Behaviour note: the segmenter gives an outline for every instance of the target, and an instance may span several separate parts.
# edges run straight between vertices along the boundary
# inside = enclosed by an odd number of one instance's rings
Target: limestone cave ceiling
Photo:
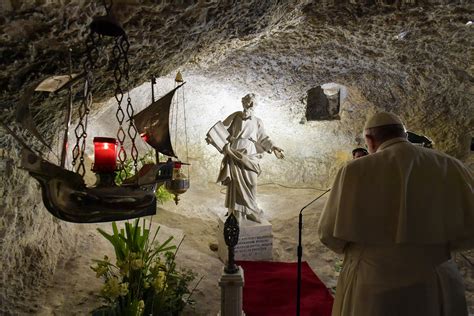
[[[470,1],[369,1],[251,0],[247,1],[213,0],[150,1],[123,0],[114,2],[114,10],[127,33],[131,44],[129,58],[131,67],[130,87],[135,87],[155,76],[165,75],[179,68],[224,80],[231,80],[275,99],[284,100],[298,112],[308,89],[329,82],[338,82],[351,90],[350,103],[402,112],[408,124],[429,132],[441,149],[460,157],[465,156],[473,127],[474,81],[474,25],[467,23],[474,19],[474,3]],[[0,115],[5,122],[13,119],[13,110],[27,86],[48,76],[67,73],[68,48],[72,48],[74,70],[79,73],[88,27],[93,17],[106,13],[100,1],[65,0],[37,1],[30,0],[18,1],[9,0],[1,4],[0,29]],[[54,126],[51,122],[58,122],[63,99],[37,94],[34,107],[35,119],[41,131],[51,139]],[[96,74],[94,101],[103,101],[113,96],[112,77]],[[6,142],[2,134],[0,143]]]

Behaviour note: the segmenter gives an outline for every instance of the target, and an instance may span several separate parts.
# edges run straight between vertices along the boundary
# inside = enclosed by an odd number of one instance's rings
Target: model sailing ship
[[[129,97],[125,99],[120,86],[122,76],[116,76],[116,71],[128,79],[128,60],[127,55],[129,44],[126,34],[107,9],[107,15],[94,19],[91,25],[91,31],[86,43],[86,60],[82,74],[65,76],[57,76],[46,80],[36,87],[36,91],[57,92],[69,87],[69,106],[66,116],[65,138],[61,156],[61,166],[41,158],[41,153],[36,153],[7,126],[2,124],[23,146],[21,167],[25,169],[40,183],[44,205],[51,214],[62,220],[78,223],[93,223],[129,219],[156,214],[156,198],[155,191],[157,187],[164,184],[169,191],[177,195],[185,192],[189,186],[189,180],[176,171],[183,163],[170,159],[165,162],[158,161],[159,153],[176,158],[170,139],[170,109],[175,92],[185,84],[177,78],[180,84],[157,101],[153,99],[151,104],[139,113],[135,114]],[[115,38],[114,53],[120,52],[114,62],[114,76],[116,80],[116,97],[118,105],[117,116],[120,126],[117,133],[118,143],[112,138],[95,138],[93,143],[100,143],[105,153],[112,153],[112,168],[98,163],[98,151],[95,152],[96,162],[93,169],[99,179],[95,186],[89,188],[84,181],[84,154],[87,135],[86,131],[88,110],[92,104],[92,72],[94,61],[91,53],[102,36],[111,36]],[[125,131],[122,125],[125,113],[129,116],[127,133],[131,139],[132,147],[131,154],[136,169],[138,153],[134,139],[137,134],[156,151],[157,162],[144,165],[134,176],[123,179],[121,186],[115,185],[116,144],[119,146],[118,155],[123,167],[126,155],[124,148]],[[77,142],[73,149],[73,164],[76,168],[76,172],[65,169],[68,128],[71,117],[72,101],[72,86],[84,78],[84,96],[79,109],[79,121],[75,131]],[[36,129],[29,110],[29,99],[34,91],[29,90],[17,110],[17,117],[21,118],[24,127],[44,144],[48,146]],[[122,108],[121,103],[126,99],[128,104],[125,112]]]

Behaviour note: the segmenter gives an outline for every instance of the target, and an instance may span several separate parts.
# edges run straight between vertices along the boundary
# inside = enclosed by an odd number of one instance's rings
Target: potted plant
[[[151,221],[146,229],[146,220],[140,227],[138,218],[132,223],[126,222],[124,228],[118,229],[116,223],[112,222],[112,235],[99,228],[97,229],[114,247],[116,259],[114,264],[106,255],[102,260],[92,260],[96,263],[90,267],[96,272],[96,276],[104,280],[104,285],[101,290],[100,294],[104,301],[105,305],[93,311],[93,315],[128,315],[132,316],[143,315],[178,315],[187,304],[193,304],[191,297],[193,290],[189,291],[189,283],[195,279],[195,274],[190,270],[180,270],[176,268],[175,257],[181,243],[177,247],[171,244],[172,235],[163,242],[156,240],[160,227],[158,227],[150,239]]]

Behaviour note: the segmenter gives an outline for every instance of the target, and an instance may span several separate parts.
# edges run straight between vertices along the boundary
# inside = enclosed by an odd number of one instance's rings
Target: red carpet
[[[296,315],[297,263],[265,262],[239,261],[238,263],[244,270],[243,308],[246,316],[263,316],[267,315],[276,316],[289,316]],[[305,261],[302,265],[301,310],[300,316],[330,316],[333,302],[333,298],[325,286],[318,278]]]

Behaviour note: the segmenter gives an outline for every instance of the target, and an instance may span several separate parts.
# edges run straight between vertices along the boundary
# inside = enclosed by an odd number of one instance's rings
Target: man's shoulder
[[[380,152],[367,156],[373,159],[380,160],[382,164],[389,164],[390,161],[402,162],[406,163],[410,161],[417,165],[422,165],[426,167],[441,168],[449,168],[453,167],[460,168],[465,168],[465,165],[458,159],[450,155],[435,149],[418,146],[409,143],[404,143],[397,146],[390,147]]]
[[[423,147],[415,146],[417,151],[418,151],[429,157],[432,157],[438,160],[442,160],[451,163],[458,165],[465,165],[458,159],[448,154],[435,149],[427,148]]]
[[[365,162],[361,161],[364,157],[364,161],[367,156],[366,156],[350,160],[345,162],[341,165],[339,169],[339,173],[344,174],[345,174],[360,170],[361,167],[367,163],[365,160]]]

